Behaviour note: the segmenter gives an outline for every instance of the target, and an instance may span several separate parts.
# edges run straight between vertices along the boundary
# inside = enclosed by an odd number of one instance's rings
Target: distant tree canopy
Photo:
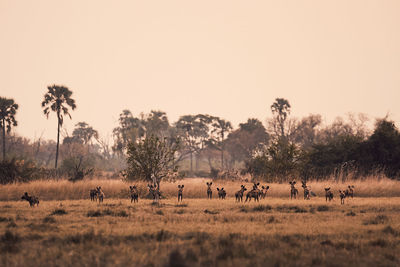
[[[17,126],[17,120],[16,122],[15,116],[19,106],[15,103],[13,99],[3,98],[5,97],[0,97],[0,129],[2,129],[2,137],[3,143],[2,141],[3,150],[2,148],[3,156],[3,160],[5,160],[6,154],[6,132],[8,133],[11,131],[11,127],[16,126]]]
[[[85,122],[78,122],[75,126],[75,128],[72,134],[73,138],[86,145],[87,144],[94,138],[96,139],[99,137],[98,132],[98,131],[94,129],[89,125]]]
[[[19,136],[10,130],[18,124],[15,117],[18,106],[14,100],[0,97],[0,121],[1,135],[0,150],[6,160],[4,164],[8,170],[1,175],[10,175],[21,181],[27,179],[22,177],[39,177],[38,173],[50,175],[52,171],[46,172],[52,164],[61,162],[61,168],[56,173],[69,177],[73,181],[82,179],[85,175],[97,171],[117,178],[120,171],[125,170],[126,179],[142,179],[156,184],[174,172],[174,166],[180,165],[180,175],[186,176],[213,177],[223,178],[236,177],[239,171],[243,174],[249,173],[253,179],[283,182],[294,178],[311,179],[319,179],[334,178],[338,180],[370,176],[400,179],[400,133],[394,122],[386,118],[378,120],[372,130],[367,127],[368,117],[362,114],[350,114],[345,118],[338,117],[331,124],[324,124],[320,114],[311,114],[299,119],[290,115],[292,106],[288,99],[278,98],[269,106],[270,115],[264,123],[253,117],[235,127],[228,121],[223,118],[206,114],[187,114],[182,116],[175,122],[171,123],[166,113],[159,110],[134,115],[127,108],[120,113],[116,127],[112,130],[112,135],[100,137],[98,131],[85,122],[77,122],[71,136],[66,133],[61,146],[59,141],[65,115],[71,118],[70,111],[77,107],[68,87],[53,85],[48,87],[42,103],[43,111],[47,118],[53,111],[57,116],[57,142],[44,140],[40,137],[33,140]],[[14,178],[0,178],[12,182]]]

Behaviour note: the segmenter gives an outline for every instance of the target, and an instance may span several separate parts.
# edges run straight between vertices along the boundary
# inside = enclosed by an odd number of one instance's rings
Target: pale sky
[[[382,117],[389,113],[399,126],[400,115],[400,1],[369,0],[259,1],[208,0],[196,1],[185,0],[135,1],[70,0],[66,1],[0,0],[0,96],[11,97],[19,104],[17,133],[32,138],[43,133],[45,138],[56,139],[56,123],[54,114],[48,121],[43,114],[40,105],[47,86],[53,84],[64,85],[71,89],[78,107],[65,122],[70,134],[76,122],[87,121],[103,135],[109,134],[117,124],[118,116],[123,109],[130,109],[134,115],[154,109],[166,111],[171,122],[176,121],[180,115],[205,113],[222,117],[237,124],[252,116],[263,121],[271,114],[270,107],[276,97],[286,98],[292,104],[292,116],[300,117],[317,112],[328,122],[349,112],[360,112],[368,114],[373,118]]]

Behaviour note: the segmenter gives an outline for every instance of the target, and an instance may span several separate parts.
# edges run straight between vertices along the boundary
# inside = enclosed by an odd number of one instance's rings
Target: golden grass
[[[341,205],[338,200],[327,204],[321,196],[308,201],[301,199],[293,200],[270,197],[257,203],[236,203],[232,197],[226,200],[184,199],[183,203],[179,203],[173,198],[161,201],[160,205],[153,205],[151,200],[140,199],[138,204],[133,204],[127,199],[106,199],[102,205],[88,200],[42,201],[38,207],[30,208],[28,202],[16,201],[0,202],[0,264],[6,266],[216,266],[396,266],[400,264],[398,252],[400,247],[400,198],[363,198],[357,197]],[[188,194],[197,194],[196,188],[188,189]],[[170,189],[165,184],[165,190],[172,190],[175,186]],[[109,186],[120,187],[110,182]]]
[[[4,201],[19,200],[24,192],[38,196],[42,200],[68,200],[89,199],[89,190],[101,185],[107,198],[124,198],[128,197],[130,185],[135,183],[126,183],[120,180],[109,180],[95,179],[81,181],[74,183],[65,180],[35,181],[30,183],[14,184],[0,186],[0,201]],[[348,183],[337,183],[333,181],[315,182],[311,182],[308,184],[315,193],[319,196],[325,196],[324,187],[331,187],[331,189],[337,199],[339,189],[346,189],[347,185],[355,185],[355,195],[358,197],[400,197],[400,182],[395,180],[369,178],[369,179],[349,181]],[[206,181],[210,181],[209,179],[195,178],[189,178],[172,183],[161,183],[161,189],[165,198],[173,198],[177,197],[177,184],[184,184],[184,198],[206,198]],[[239,190],[241,184],[245,184],[248,189],[251,189],[253,183],[214,181],[213,184],[213,197],[217,196],[217,187],[222,187],[227,191],[227,195],[233,197],[235,192]],[[267,196],[278,198],[288,198],[290,195],[290,188],[289,184],[268,183],[270,189]],[[139,189],[140,198],[146,196],[148,192],[146,183],[136,183]],[[303,191],[299,180],[297,186],[300,197]],[[261,184],[266,185],[266,183]]]

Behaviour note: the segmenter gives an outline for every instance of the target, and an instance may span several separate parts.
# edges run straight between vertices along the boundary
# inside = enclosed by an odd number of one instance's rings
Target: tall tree
[[[167,115],[164,111],[159,111],[151,110],[150,114],[147,114],[146,119],[144,122],[146,129],[146,135],[151,136],[149,135],[154,135],[159,137],[162,138],[167,137],[169,127],[170,127]]]
[[[143,119],[136,118],[132,115],[131,111],[127,110],[123,110],[119,118],[119,126],[113,129],[113,135],[115,140],[114,145],[112,149],[122,155],[124,150],[129,142],[134,142],[138,139],[144,137],[146,130]]]
[[[285,129],[285,123],[289,114],[290,114],[290,109],[291,107],[287,99],[281,98],[276,98],[274,103],[271,106],[271,110],[273,114],[274,118],[274,128],[275,132],[279,135],[280,138],[284,138],[286,136]]]
[[[248,121],[244,123],[239,124],[239,128],[229,134],[226,140],[226,149],[231,157],[231,164],[234,164],[235,161],[245,161],[250,159],[254,154],[257,151],[264,148],[268,144],[269,138],[265,128],[259,120],[255,119],[248,119]]]
[[[191,174],[193,171],[193,154],[196,153],[196,160],[200,152],[205,146],[206,139],[208,141],[210,128],[212,121],[212,117],[208,115],[199,114],[197,115],[187,115],[181,116],[175,124],[178,131],[178,136],[183,142],[183,151],[182,155],[190,154],[190,168]]]
[[[213,123],[212,125],[213,129],[211,132],[215,135],[213,136],[215,137],[210,140],[214,147],[221,151],[221,167],[223,170],[224,166],[224,162],[225,138],[227,135],[233,128],[230,122],[225,120],[218,117],[213,117]]]
[[[15,118],[16,112],[19,106],[15,103],[13,99],[9,99],[1,97],[0,98],[0,128],[2,128],[3,150],[3,160],[5,160],[5,156],[6,146],[5,148],[6,142],[5,140],[6,130],[8,134],[11,130],[12,125],[13,126],[17,126],[17,122]],[[7,131],[6,129],[7,126]]]
[[[55,164],[55,168],[57,168],[59,150],[59,146],[60,128],[63,124],[64,118],[67,115],[71,118],[68,107],[70,107],[73,111],[76,107],[75,100],[71,98],[72,92],[67,87],[63,86],[55,85],[51,85],[53,86],[48,86],[48,92],[44,95],[44,99],[41,104],[43,109],[43,111],[47,118],[48,118],[51,111],[55,112],[57,115],[57,143]]]

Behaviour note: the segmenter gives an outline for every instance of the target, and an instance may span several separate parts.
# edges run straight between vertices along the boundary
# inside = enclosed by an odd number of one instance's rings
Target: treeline
[[[39,139],[31,140],[12,133],[11,128],[17,126],[16,114],[19,106],[12,99],[0,98],[0,127],[2,131],[0,146],[3,156],[0,171],[0,182],[4,183],[17,180],[27,180],[45,176],[60,175],[75,181],[92,174],[119,177],[119,171],[126,169],[126,149],[129,143],[136,142],[150,136],[161,138],[172,144],[177,144],[179,148],[175,154],[175,164],[179,165],[181,176],[196,176],[220,178],[234,178],[249,173],[253,178],[283,182],[296,177],[304,179],[324,179],[334,177],[338,179],[355,178],[373,175],[383,175],[395,179],[400,178],[400,134],[394,123],[387,118],[377,120],[372,131],[367,126],[367,118],[363,115],[349,115],[347,119],[337,118],[331,125],[324,125],[320,115],[314,114],[298,119],[290,116],[291,107],[288,100],[278,97],[270,107],[271,116],[264,124],[257,119],[251,118],[234,129],[230,122],[222,118],[205,114],[183,115],[176,122],[170,123],[166,112],[153,110],[149,114],[142,113],[135,117],[129,110],[123,110],[119,116],[118,125],[113,129],[111,138],[100,137],[99,133],[85,122],[78,122],[70,136],[62,127],[65,116],[72,118],[70,111],[77,107],[71,91],[66,87],[54,85],[49,87],[42,103],[43,112],[47,117],[53,113],[57,116],[57,141]]]

